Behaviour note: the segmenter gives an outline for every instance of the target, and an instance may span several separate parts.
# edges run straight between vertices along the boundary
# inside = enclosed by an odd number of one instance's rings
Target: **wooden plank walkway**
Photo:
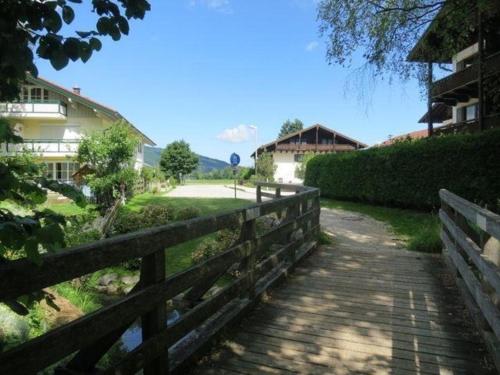
[[[350,236],[347,229],[333,246],[323,247],[300,265],[286,283],[275,289],[270,295],[238,328],[235,334],[220,347],[195,372],[199,374],[469,374],[494,374],[483,344],[470,323],[470,319],[450,276],[439,256],[416,253],[397,248],[387,238]],[[376,240],[376,252],[369,244]],[[353,227],[366,225],[352,223]]]

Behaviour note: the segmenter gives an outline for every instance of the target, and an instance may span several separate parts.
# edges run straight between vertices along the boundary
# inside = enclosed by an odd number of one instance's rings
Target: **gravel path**
[[[321,208],[321,227],[335,239],[335,247],[342,249],[350,249],[354,250],[360,248],[377,251],[393,249],[399,251],[404,248],[404,244],[392,232],[390,226],[365,215],[345,210]]]

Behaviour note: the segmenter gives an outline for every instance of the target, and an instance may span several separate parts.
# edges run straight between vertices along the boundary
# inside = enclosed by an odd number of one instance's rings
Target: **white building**
[[[28,77],[22,88],[19,101],[10,103],[0,103],[0,117],[7,119],[18,135],[25,141],[21,144],[0,145],[0,152],[9,153],[27,149],[39,155],[41,159],[47,166],[47,177],[63,182],[72,182],[72,176],[80,167],[74,160],[82,136],[97,131],[102,131],[118,120],[124,121],[130,125],[131,132],[137,135],[141,141],[137,149],[135,164],[136,169],[142,168],[144,161],[144,144],[155,145],[155,143],[124,118],[120,113],[89,98],[82,96],[79,88],[67,89],[41,78]]]
[[[333,153],[351,151],[368,147],[367,145],[337,132],[319,124],[307,128],[293,133],[257,148],[257,156],[267,152],[271,154],[276,168],[274,178],[276,182],[285,183],[300,183],[303,181],[296,176],[296,169],[301,163],[306,153]],[[255,158],[255,152],[251,156]]]

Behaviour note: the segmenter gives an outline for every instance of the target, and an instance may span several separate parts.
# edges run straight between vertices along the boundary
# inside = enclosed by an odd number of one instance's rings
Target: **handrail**
[[[469,307],[476,322],[478,328],[493,355],[498,369],[500,369],[500,310],[495,303],[500,296],[500,263],[496,260],[500,254],[500,216],[442,188],[439,193],[442,204],[439,214],[443,227],[441,234],[441,238],[446,249],[445,258],[457,277],[457,284]]]
[[[0,354],[0,373],[13,374],[34,373],[78,352],[59,373],[72,373],[87,372],[94,368],[97,362],[130,325],[140,317],[143,331],[143,343],[129,354],[117,365],[104,373],[132,374],[143,368],[145,375],[156,374],[161,375],[184,364],[224,327],[243,314],[258,301],[258,297],[271,285],[290,271],[295,263],[315,248],[315,238],[319,229],[319,190],[312,188],[274,184],[297,192],[293,195],[251,205],[244,208],[147,229],[75,247],[53,254],[43,254],[40,267],[23,258],[0,264],[0,300],[5,301],[136,258],[142,258],[140,281],[128,295],[105,307]],[[173,246],[236,225],[240,230],[239,238],[228,250],[186,270],[167,277],[165,273],[165,249]],[[239,275],[228,285],[212,296],[202,298],[207,292],[230,269],[240,269]],[[257,234],[257,220],[272,213],[281,217],[278,225],[262,235]],[[167,326],[166,302],[174,298],[182,313],[180,319],[173,325]],[[178,345],[182,340],[190,341],[190,345]]]

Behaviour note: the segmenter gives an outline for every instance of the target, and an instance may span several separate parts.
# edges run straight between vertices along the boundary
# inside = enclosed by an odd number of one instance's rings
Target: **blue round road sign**
[[[230,162],[233,167],[239,165],[240,161],[240,156],[238,154],[234,153],[232,153],[230,157]]]

